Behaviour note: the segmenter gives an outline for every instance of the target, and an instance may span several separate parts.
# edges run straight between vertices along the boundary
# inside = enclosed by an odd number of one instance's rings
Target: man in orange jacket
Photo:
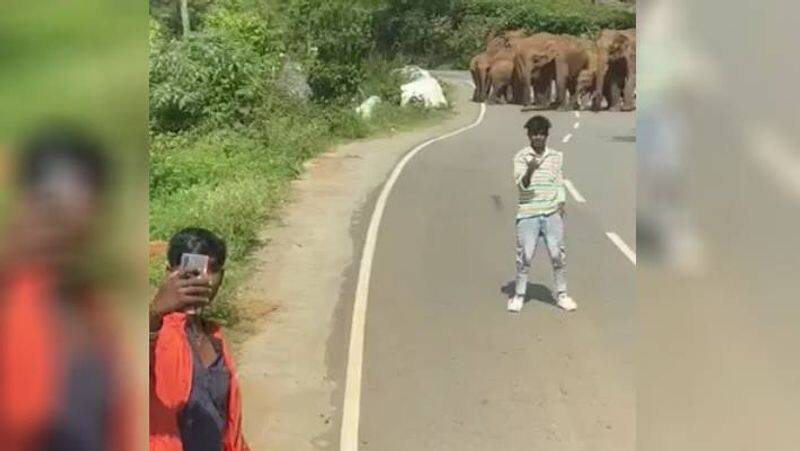
[[[68,450],[133,450],[131,423],[132,404],[119,367],[120,347],[112,345],[115,327],[110,320],[108,300],[100,297],[98,279],[77,269],[96,262],[87,261],[86,251],[96,235],[96,228],[108,189],[108,165],[101,146],[83,131],[59,126],[42,130],[23,146],[15,173],[18,185],[9,221],[0,240],[0,339],[3,357],[0,364],[0,448],[13,451]]]
[[[232,356],[218,325],[203,319],[195,310],[208,305],[214,298],[223,280],[226,255],[226,243],[211,232],[200,228],[188,228],[179,232],[170,240],[167,256],[168,261],[167,276],[151,304],[151,320],[150,451],[248,451],[242,432],[242,413],[240,389]],[[180,268],[183,254],[197,254],[209,257],[206,269],[197,273],[188,273]]]

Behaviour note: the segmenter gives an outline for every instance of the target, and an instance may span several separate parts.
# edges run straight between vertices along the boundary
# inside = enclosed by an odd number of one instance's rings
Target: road
[[[571,314],[555,308],[549,289],[553,282],[544,247],[537,250],[526,307],[516,316],[506,312],[507,291],[514,275],[516,191],[512,179],[512,156],[526,144],[522,124],[534,113],[521,113],[518,106],[489,106],[482,124],[427,147],[409,161],[389,195],[376,240],[368,297],[360,391],[359,449],[366,450],[633,450],[636,436],[635,346],[635,257],[635,195],[636,191],[635,116],[629,113],[546,112],[553,123],[549,145],[565,153],[565,174],[577,192],[567,196],[567,256],[570,291],[580,308]]]

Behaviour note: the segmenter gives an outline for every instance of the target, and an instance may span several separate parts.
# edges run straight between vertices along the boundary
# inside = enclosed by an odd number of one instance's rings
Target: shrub
[[[247,122],[260,94],[260,88],[265,76],[263,58],[251,48],[242,46],[226,35],[211,31],[195,34],[189,40],[173,40],[151,53],[150,82],[150,112],[152,129],[159,131],[179,131],[195,125],[201,120],[211,120],[217,123],[234,122]]]
[[[215,124],[248,123],[252,121],[255,108],[262,102],[266,85],[277,74],[286,51],[284,29],[277,25],[277,16],[266,14],[255,14],[251,11],[240,11],[234,8],[218,7],[204,16],[204,27],[185,39],[167,38],[160,25],[151,23],[150,34],[150,106],[151,128],[156,131],[184,131],[205,121]]]
[[[310,68],[309,83],[316,99],[324,103],[351,101],[364,79],[364,63],[373,48],[372,27],[372,17],[368,10],[358,5],[347,2],[333,2],[325,0],[301,0],[292,4],[289,10],[292,37],[307,60],[305,66]]]
[[[360,89],[360,100],[362,101],[373,95],[377,95],[385,102],[395,105],[399,105],[401,100],[401,86],[405,81],[402,76],[396,69],[401,68],[405,62],[398,58],[390,60],[383,58],[371,57],[364,65],[364,80]]]

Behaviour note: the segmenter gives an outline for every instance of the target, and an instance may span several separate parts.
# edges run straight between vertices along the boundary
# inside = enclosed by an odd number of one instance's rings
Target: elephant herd
[[[486,50],[472,59],[470,69],[475,87],[473,100],[477,102],[502,103],[509,102],[538,109],[557,108],[561,110],[581,109],[587,107],[597,110],[605,107],[612,111],[629,111],[635,109],[636,59],[636,36],[635,29],[621,30],[602,30],[594,40],[568,35],[558,35],[544,32],[530,35],[520,31],[507,31],[488,40]],[[553,86],[555,90],[555,100],[553,100]]]

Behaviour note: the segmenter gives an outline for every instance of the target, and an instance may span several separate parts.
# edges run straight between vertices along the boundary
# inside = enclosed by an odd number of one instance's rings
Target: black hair
[[[78,173],[83,181],[97,193],[101,193],[106,190],[109,177],[109,166],[104,149],[98,141],[80,128],[64,124],[41,129],[34,133],[30,139],[23,143],[19,163],[18,180],[21,186],[26,189],[35,188],[47,182],[57,168],[67,166]]]
[[[551,127],[551,122],[545,117],[541,115],[536,115],[532,117],[525,123],[524,128],[526,128],[529,134],[540,134],[549,135],[549,131]]]
[[[227,255],[227,249],[224,240],[220,238],[209,230],[197,227],[185,228],[175,234],[170,240],[167,255],[168,263],[172,269],[180,265],[182,253],[192,253],[210,256],[210,268],[214,271],[218,271],[222,269],[225,263]]]

